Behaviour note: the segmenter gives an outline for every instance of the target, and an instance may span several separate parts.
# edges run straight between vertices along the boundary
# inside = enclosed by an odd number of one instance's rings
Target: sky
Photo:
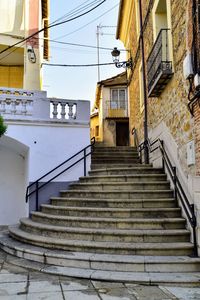
[[[124,49],[123,44],[115,39],[116,28],[118,16],[119,0],[106,0],[101,6],[86,15],[75,20],[50,29],[50,39],[64,42],[88,45],[97,46],[97,26],[101,26],[99,37],[99,46],[113,49],[115,46],[119,49]],[[43,66],[43,89],[47,91],[48,97],[53,97],[78,100],[90,100],[92,105],[94,101],[96,85],[98,81],[98,71],[97,67],[82,67],[80,68]],[[50,42],[50,58],[49,63],[68,64],[90,64],[97,63],[97,49],[66,45]],[[86,5],[92,2],[92,0],[75,0],[71,1],[67,0],[50,0],[50,23],[61,17],[81,5]],[[113,65],[100,67],[100,80],[106,79],[124,71],[124,69],[118,69]],[[100,63],[112,63],[111,50],[100,50]],[[120,56],[121,61],[125,59],[125,51]]]

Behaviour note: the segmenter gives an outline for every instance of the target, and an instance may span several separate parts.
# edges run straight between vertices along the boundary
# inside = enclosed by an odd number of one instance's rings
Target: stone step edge
[[[9,242],[1,239],[0,244],[0,248],[10,254],[7,260],[10,264],[45,273],[47,274],[89,279],[98,280],[117,282],[138,283],[150,285],[160,284],[171,285],[171,284],[189,286],[200,286],[199,280],[200,280],[199,272],[165,272],[148,271],[142,272],[119,271],[103,270],[92,267],[94,261],[95,264],[96,254],[89,253],[89,268],[68,267],[55,265],[55,259],[63,260],[63,253],[59,257],[57,252],[54,256],[47,249],[43,252],[40,252],[41,247],[33,246],[36,250],[20,247],[19,242],[17,242],[17,246],[10,245]],[[175,266],[182,264],[182,260],[187,259],[183,263],[187,265],[191,263],[199,264],[199,259],[190,259],[188,262],[187,257],[178,257],[176,261],[168,261],[167,256],[164,264],[168,263],[172,265],[175,263]],[[77,257],[80,253],[72,252],[72,259],[74,258],[80,261],[86,259],[85,257]],[[131,262],[127,261],[123,262],[122,259],[117,261],[117,263],[126,264]],[[154,265],[162,263],[162,261],[156,261],[156,257],[154,257]],[[105,261],[105,259],[99,259],[99,254],[96,261]],[[52,258],[47,265],[47,257]],[[146,263],[148,266],[148,257],[145,257]],[[134,255],[131,260],[132,260],[133,264],[138,262],[134,262]],[[116,262],[111,260],[111,264]]]
[[[49,200],[69,201],[84,201],[93,202],[95,201],[100,202],[104,201],[105,202],[124,202],[122,203],[131,202],[137,202],[141,203],[146,202],[162,202],[175,201],[175,199],[170,197],[168,198],[158,198],[148,199],[138,198],[132,199],[126,198],[122,199],[118,198],[113,199],[111,198],[91,198],[83,197],[85,198],[71,197],[63,197],[65,196],[59,197],[53,196],[49,198],[51,199]]]
[[[158,250],[162,249],[170,250],[175,249],[173,250],[188,249],[192,249],[193,245],[189,242],[169,243],[133,243],[105,242],[101,242],[81,240],[75,240],[57,239],[54,237],[41,236],[23,231],[19,227],[15,226],[16,227],[9,227],[9,234],[14,238],[18,240],[24,239],[27,242],[33,242],[40,243],[43,245],[50,245],[54,244],[62,246],[67,246],[65,245],[71,246],[92,247],[98,249],[98,248],[111,249],[117,249],[124,250],[122,249],[130,250],[134,249],[135,250],[145,249],[152,250]]]
[[[80,190],[76,189],[78,190],[60,190],[60,193],[80,193],[78,192],[83,193],[88,193],[86,192],[96,193],[102,193],[100,194],[104,193],[108,194],[109,193],[116,193],[114,194],[120,193],[124,193],[122,194],[127,193],[156,193],[156,194],[169,192],[172,193],[173,191],[172,189],[160,190],[131,190],[119,191],[121,190],[116,191],[110,190],[102,191],[86,190]]]
[[[36,221],[26,218],[20,220],[20,224],[27,226],[43,230],[47,230],[55,232],[73,233],[86,234],[100,234],[118,236],[149,236],[147,235],[154,236],[164,236],[162,235],[171,236],[175,235],[179,236],[186,235],[190,235],[190,231],[184,228],[182,229],[128,229],[113,229],[93,228],[73,227],[57,225],[53,225],[44,223],[40,223]],[[32,214],[36,216],[40,214],[36,213],[38,214]]]
[[[181,208],[177,207],[167,208],[126,208],[118,208],[102,207],[104,208],[98,207],[100,208],[92,207],[88,207],[66,206],[58,205],[60,206],[49,204],[41,204],[40,207],[43,208],[53,209],[62,210],[67,210],[82,211],[101,212],[110,212],[129,213],[136,212],[134,213],[151,212],[173,212],[177,212],[181,211]]]
[[[37,246],[33,246],[22,242],[13,240],[9,235],[8,231],[7,233],[0,234],[0,248],[4,251],[3,247],[7,247],[16,251],[21,251],[23,255],[23,253],[27,253],[42,256],[40,257],[50,256],[55,258],[68,259],[72,259],[92,261],[116,263],[124,264],[126,263],[133,264],[137,263],[152,264],[166,263],[171,264],[180,264],[184,263],[185,264],[196,263],[200,264],[200,257],[178,256],[151,256],[133,255],[105,254],[101,254],[85,252],[70,252],[62,250],[56,250],[48,249]]]
[[[137,185],[160,185],[158,184],[164,185],[162,184],[169,185],[171,181],[165,180],[161,181],[157,181],[135,182],[130,181],[122,182],[111,182],[113,181],[107,182],[91,182],[84,183],[80,182],[72,183],[70,184],[71,188],[73,186],[87,186],[89,185],[94,186],[98,186],[103,185],[107,186],[112,185],[117,186],[121,185],[119,186],[134,185],[132,186]]]
[[[124,175],[126,174],[118,175],[106,175],[92,176],[94,175],[88,176],[83,177],[85,176],[83,176],[79,178],[80,180],[87,179],[97,179],[106,178],[104,179],[109,178],[121,178],[119,179],[124,178],[124,179],[135,178],[140,178],[147,177],[145,178],[158,177],[165,177],[166,179],[167,175],[166,174],[162,174],[156,173],[154,174],[130,174]]]
[[[122,218],[100,217],[90,217],[89,219],[84,216],[83,217],[73,216],[58,215],[50,214],[39,212],[34,212],[33,211],[32,216],[37,216],[46,218],[50,220],[53,219],[61,220],[66,221],[64,220],[74,221],[72,220],[79,221],[84,221],[89,223],[96,222],[121,223],[119,222],[126,223],[136,223],[134,224],[143,223],[148,224],[157,223],[155,224],[165,223],[170,224],[175,222],[178,223],[184,223],[186,222],[185,218],[181,217],[161,218]],[[22,219],[20,220],[27,220],[27,218]]]
[[[142,165],[138,164],[134,164],[136,165],[131,167],[127,168],[129,167],[124,167],[124,168],[120,166],[121,167],[112,167],[112,166],[104,168],[92,170],[88,172],[91,173],[92,173],[100,171],[100,172],[105,171],[125,171],[138,170],[142,169],[149,170],[155,170],[152,165],[152,164],[145,165],[141,164]],[[163,170],[160,168],[156,169],[159,170]]]

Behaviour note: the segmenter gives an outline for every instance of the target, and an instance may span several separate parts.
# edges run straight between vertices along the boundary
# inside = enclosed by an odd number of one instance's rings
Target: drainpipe
[[[144,101],[144,160],[145,164],[147,164],[149,163],[149,159],[148,140],[148,123],[147,104],[147,97],[146,72],[145,60],[144,49],[144,43],[143,30],[142,5],[141,0],[139,0],[139,9],[140,27],[140,41],[142,56],[142,67],[143,83]]]

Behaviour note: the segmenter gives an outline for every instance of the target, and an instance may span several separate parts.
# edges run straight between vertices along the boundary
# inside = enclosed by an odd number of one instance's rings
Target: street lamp
[[[114,48],[111,53],[113,59],[113,63],[114,62],[116,67],[119,68],[123,67],[124,68],[128,68],[132,69],[132,58],[129,58],[128,61],[119,62],[120,52],[121,51],[116,48],[118,47],[114,47]]]

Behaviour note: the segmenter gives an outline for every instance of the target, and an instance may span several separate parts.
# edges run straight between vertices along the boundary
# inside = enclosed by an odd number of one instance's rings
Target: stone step
[[[105,168],[93,170],[89,171],[88,174],[93,176],[104,175],[129,175],[150,174],[163,174],[163,170],[154,168],[150,165],[138,165],[138,164],[129,168],[121,166],[116,168],[114,167]]]
[[[85,198],[83,199],[79,197],[75,198],[67,197],[69,198],[63,197],[51,197],[51,204],[59,206],[66,206],[83,207],[114,208],[125,208],[123,207],[130,208],[174,208],[176,205],[174,198],[161,198],[153,199],[149,198],[145,199],[120,199],[116,198],[110,199],[97,199]]]
[[[138,198],[142,199],[146,199],[151,198],[151,199],[173,197],[173,191],[171,190],[138,190],[130,191],[132,190],[118,191],[108,190],[104,191],[100,191],[82,190],[78,189],[80,190],[68,190],[64,191],[64,190],[60,191],[61,197],[75,197],[75,198],[79,197],[83,199],[85,198],[102,199],[113,199],[117,198],[124,199],[138,199]]]
[[[99,163],[93,162],[91,165],[91,170],[105,169],[105,168],[107,169],[112,167],[113,168],[129,168],[141,166],[140,165],[139,161],[138,163],[133,162],[133,163],[128,162],[126,163],[122,161],[120,164],[120,162],[114,163],[115,162],[109,163]]]
[[[166,181],[164,183],[163,181],[153,182],[148,181],[146,182],[140,182],[136,183],[128,182],[119,182],[99,183],[76,183],[70,184],[70,190],[82,190],[99,191],[103,191],[112,190],[116,191],[118,190],[122,191],[127,191],[127,190],[131,191],[138,190],[158,190],[156,189],[163,190],[169,190],[170,188],[170,183]]]
[[[122,164],[129,165],[136,164],[140,165],[140,162],[138,158],[133,158],[135,157],[130,158],[126,158],[120,157],[122,158],[92,158],[91,161],[92,165],[117,165]]]
[[[134,151],[106,151],[102,152],[104,151],[98,152],[99,151],[95,151],[93,152],[92,153],[92,158],[93,156],[96,157],[102,157],[107,156],[112,157],[110,156],[119,157],[124,157],[122,156],[128,157],[126,156],[135,157],[139,157],[138,152]]]
[[[159,217],[164,218],[181,217],[181,208],[142,208],[138,209],[119,208],[115,208],[87,207],[59,206],[43,204],[41,207],[42,212],[47,214],[71,216],[88,217],[101,217],[108,218],[106,217],[119,218],[146,218],[144,217],[152,218]]]
[[[167,176],[164,174],[136,174],[134,175],[112,175],[108,176],[104,175],[94,176],[91,175],[91,176],[80,177],[79,179],[80,183],[89,182],[98,182],[102,183],[111,181],[112,182],[130,182],[135,183],[139,182],[154,181],[156,182],[161,181],[165,181],[167,180]]]
[[[64,226],[59,225],[53,226],[50,221],[49,223],[39,223],[33,217],[33,220],[27,219],[22,219],[20,222],[20,229],[33,234],[41,235],[45,237],[53,237],[62,239],[73,240],[81,240],[99,242],[109,242],[140,243],[157,243],[186,242],[190,242],[190,232],[184,229],[179,229],[169,230],[165,229],[155,230],[135,230],[133,229],[129,230],[113,229],[92,228]]]
[[[49,237],[27,232],[17,227],[10,227],[9,230],[11,236],[16,239],[25,243],[29,243],[33,245],[39,246],[52,249],[66,250],[69,251],[98,253],[111,254],[134,255],[146,255],[155,256],[159,255],[170,256],[191,255],[193,250],[193,246],[190,242],[160,243],[131,243],[109,242],[99,242],[80,240],[72,240],[64,239],[56,237]]]
[[[118,229],[181,229],[185,228],[185,219],[180,217],[178,218],[119,218],[110,218],[94,217],[86,218],[88,217],[67,216],[53,215],[47,214],[40,212],[32,212],[31,216],[33,221],[40,223],[50,224],[56,226],[66,226],[86,228],[100,228],[105,229],[103,228]],[[26,221],[29,219],[25,219]]]
[[[94,152],[103,152],[103,153],[107,151],[116,152],[137,152],[137,149],[134,147],[123,146],[111,147],[96,147],[95,145]]]
[[[200,272],[200,258],[194,258],[187,256],[147,256],[129,255],[103,254],[76,252],[71,252],[60,250],[45,249],[45,248],[34,246],[12,239],[7,233],[0,236],[0,248],[11,255],[17,256],[22,259],[24,259],[24,263],[26,267],[30,266],[35,268],[37,264],[31,265],[31,261],[38,262],[40,263],[38,272],[44,270],[46,274],[49,270],[53,270],[62,276],[64,271],[59,268],[71,267],[79,272],[81,267],[83,272],[79,273],[80,277],[86,278],[89,270],[95,273],[95,271],[104,271],[113,276],[114,273],[122,272],[123,275],[127,274],[127,278],[133,278],[135,272],[142,275],[144,280],[150,271],[154,274],[158,272],[160,276],[164,275],[166,272],[170,272],[172,278],[174,273],[178,273],[176,278],[180,278],[182,272],[187,272],[187,278],[190,276],[189,272]],[[24,238],[29,238],[28,234],[24,231]],[[12,258],[11,263],[17,262],[16,258]],[[23,260],[19,260],[19,264],[23,264]],[[41,264],[43,264],[43,268],[41,270]],[[15,233],[18,231],[15,227]],[[51,264],[54,268],[50,268]],[[120,280],[120,275],[117,279]]]

